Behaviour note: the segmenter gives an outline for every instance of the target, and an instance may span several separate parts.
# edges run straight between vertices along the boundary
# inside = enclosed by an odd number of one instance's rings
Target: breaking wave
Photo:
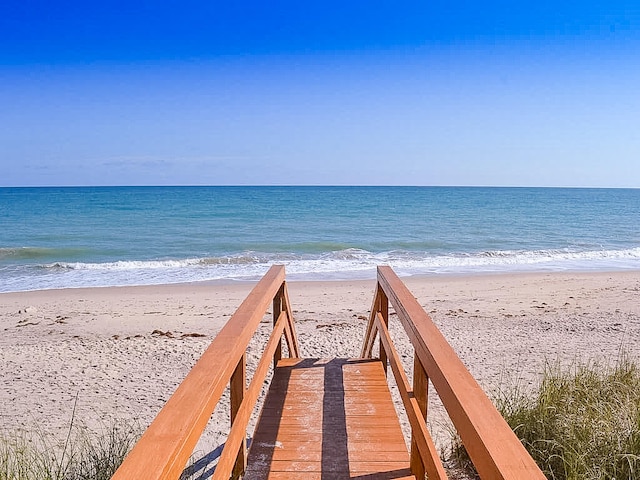
[[[405,250],[396,250],[376,253],[361,249],[351,248],[317,254],[271,253],[247,251],[232,255],[178,259],[126,260],[111,262],[54,262],[3,268],[4,283],[0,286],[0,291],[12,291],[101,286],[118,286],[213,281],[257,280],[273,264],[286,264],[289,279],[297,280],[374,279],[376,266],[382,264],[392,265],[400,275],[423,275],[531,271],[640,269],[640,247],[620,250],[585,250],[571,249],[482,251],[474,253],[453,253],[441,255]]]

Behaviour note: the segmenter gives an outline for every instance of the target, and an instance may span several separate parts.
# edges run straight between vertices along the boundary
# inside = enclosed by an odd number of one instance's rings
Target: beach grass
[[[133,446],[139,436],[138,428],[122,423],[115,423],[99,432],[93,432],[85,426],[72,424],[63,443],[52,439],[45,432],[37,431],[0,434],[0,480],[106,480],[110,478]]]
[[[502,415],[548,478],[561,480],[618,479],[640,479],[640,365],[622,353],[613,365],[593,362],[562,367],[558,364],[546,363],[538,389],[532,392],[514,383],[495,392],[493,400]],[[451,458],[468,469],[473,469],[459,438],[454,438]]]

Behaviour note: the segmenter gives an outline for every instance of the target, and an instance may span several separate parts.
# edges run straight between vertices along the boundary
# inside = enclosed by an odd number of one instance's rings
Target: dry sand
[[[81,289],[0,294],[0,359],[2,384],[0,388],[0,430],[39,429],[63,437],[69,425],[77,396],[76,419],[96,429],[113,421],[136,421],[142,429],[148,425],[252,287],[248,282],[228,285],[202,284],[123,288]],[[567,363],[594,359],[615,361],[622,346],[634,357],[640,354],[640,272],[607,273],[544,273],[509,275],[445,276],[403,279],[481,385],[488,391],[503,385],[506,378],[520,378],[525,385],[534,384],[546,361]],[[359,356],[375,281],[344,282],[293,282],[288,285],[303,357]],[[206,453],[223,443],[228,423],[228,399],[224,397],[196,451]],[[443,412],[434,404],[429,417],[439,444],[447,443],[442,429]],[[269,328],[267,320],[249,349],[249,364],[254,365]],[[410,359],[413,353],[398,327],[392,329],[404,358]]]

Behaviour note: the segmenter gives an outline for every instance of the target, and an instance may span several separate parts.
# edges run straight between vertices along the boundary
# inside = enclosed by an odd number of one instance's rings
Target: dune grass
[[[640,479],[640,367],[626,355],[622,354],[613,366],[594,362],[562,368],[557,364],[546,364],[539,387],[533,393],[513,385],[499,390],[494,396],[494,403],[503,416],[548,478],[562,480],[619,479]],[[459,440],[454,440],[453,456],[458,463],[471,466]]]
[[[96,434],[84,426],[72,425],[64,442],[55,442],[42,432],[0,434],[0,480],[107,480],[111,477],[139,436],[137,428],[127,425],[115,424]]]

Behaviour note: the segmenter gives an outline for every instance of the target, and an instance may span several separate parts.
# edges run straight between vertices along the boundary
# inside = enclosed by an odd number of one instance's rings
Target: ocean
[[[0,188],[0,288],[1,292],[84,287],[142,285],[201,281],[238,281],[258,279],[273,263],[285,263],[289,280],[375,279],[375,265],[389,264],[402,276],[488,273],[495,272],[613,270],[640,269],[640,189],[610,189],[432,187],[241,187],[98,187]]]

